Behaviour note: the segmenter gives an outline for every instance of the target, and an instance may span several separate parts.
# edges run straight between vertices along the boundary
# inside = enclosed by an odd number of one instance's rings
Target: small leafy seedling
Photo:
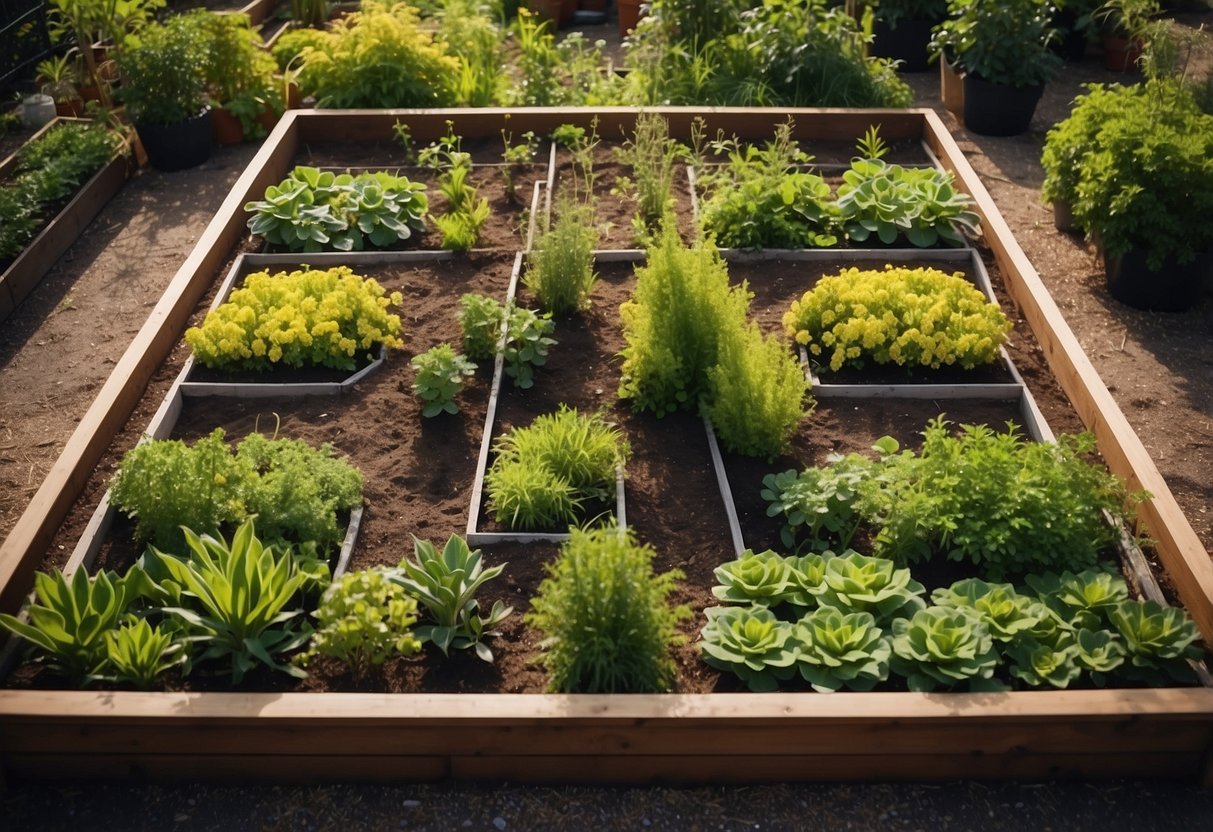
[[[459,409],[454,399],[463,386],[464,378],[475,373],[477,365],[454,351],[450,345],[444,343],[414,357],[410,363],[418,374],[412,388],[424,403],[422,413],[424,417],[433,417],[445,412],[451,414],[457,413]]]

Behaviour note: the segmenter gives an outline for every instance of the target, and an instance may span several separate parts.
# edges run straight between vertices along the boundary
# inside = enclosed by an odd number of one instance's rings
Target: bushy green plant
[[[528,308],[519,306],[511,301],[506,307],[507,327],[504,349],[505,373],[512,378],[516,387],[527,389],[533,386],[534,368],[545,365],[550,347],[558,342],[551,336],[556,327],[550,313],[539,314]]]
[[[422,416],[428,418],[444,413],[455,414],[459,409],[453,398],[462,390],[465,377],[475,374],[477,365],[454,351],[450,344],[442,343],[413,358],[410,363],[417,375],[413,385],[414,391],[423,402]]]
[[[593,252],[596,242],[592,205],[576,203],[566,198],[559,201],[554,223],[540,235],[529,258],[524,283],[535,295],[542,309],[558,315],[571,313],[588,306],[589,294],[596,279],[593,267]]]
[[[275,77],[276,64],[272,56],[263,49],[260,35],[252,28],[247,14],[238,12],[229,14],[207,13],[199,16],[199,22],[204,31],[208,54],[206,80],[210,99],[239,118],[245,137],[264,135],[265,129],[258,122],[258,116],[267,111],[280,115],[285,107],[280,80]]]
[[[962,425],[960,436],[952,436],[943,418],[933,420],[924,432],[923,450],[917,455],[908,451],[882,457],[880,477],[868,478],[860,509],[880,530],[874,543],[877,553],[901,560],[919,560],[937,553],[950,559],[972,561],[990,579],[999,580],[1004,574],[1055,569],[1084,569],[1096,564],[1100,550],[1114,541],[1116,532],[1104,519],[1103,511],[1124,517],[1129,496],[1120,480],[1082,457],[1095,450],[1091,434],[1062,435],[1053,443],[1027,442],[1013,428],[1002,434],[982,425]]]
[[[391,657],[412,655],[422,648],[411,628],[417,621],[417,603],[400,584],[391,580],[392,570],[385,567],[375,567],[371,569],[349,572],[333,582],[325,592],[314,614],[318,623],[307,651],[296,656],[294,662],[304,668],[317,656],[328,656],[344,662],[358,674],[364,674],[372,667],[381,665]]]
[[[400,317],[387,311],[389,306],[403,303],[401,292],[387,293],[377,281],[356,275],[348,266],[337,266],[327,270],[307,269],[270,274],[267,270],[248,275],[223,304],[208,313],[200,327],[190,327],[184,336],[196,359],[207,367],[267,371],[280,364],[293,367],[322,366],[353,370],[360,358],[370,360],[376,347],[402,348]]]
[[[793,678],[798,654],[795,625],[778,620],[765,606],[749,607],[715,607],[706,609],[707,623],[701,631],[700,648],[705,662],[713,667],[733,673],[744,681],[752,692],[768,692],[778,690],[779,682]]]
[[[424,232],[428,203],[424,185],[387,172],[369,172],[356,175],[335,173],[308,166],[297,166],[281,183],[267,187],[263,200],[248,202],[243,209],[253,215],[247,223],[251,233],[264,238],[268,243],[294,251],[312,252],[325,250],[356,251],[372,248],[386,248],[415,238]]]
[[[302,669],[277,661],[275,657],[304,645],[312,633],[298,599],[309,577],[298,568],[289,550],[279,553],[269,546],[263,546],[255,533],[252,517],[242,523],[229,544],[222,536],[198,535],[184,528],[187,551],[183,559],[150,546],[143,560],[168,577],[159,584],[175,605],[163,607],[165,613],[185,623],[192,645],[201,650],[198,661],[228,659],[233,684],[239,684],[245,673],[259,665],[301,678],[307,675]]]
[[[508,78],[511,82],[502,102],[512,106],[560,106],[569,107],[608,103],[614,98],[612,77],[602,72],[604,61],[602,40],[591,43],[581,32],[572,32],[557,37],[549,21],[539,19],[532,11],[522,6],[510,28],[518,53]],[[497,64],[492,71],[500,73],[501,67]]]
[[[485,107],[500,103],[504,81],[502,67],[506,60],[504,55],[506,32],[493,18],[501,16],[500,4],[483,0],[443,0],[434,14],[438,24],[437,40],[443,44],[447,52],[459,60],[460,68],[455,87],[456,97],[462,107]]]
[[[463,339],[464,352],[472,360],[484,360],[493,358],[496,353],[505,309],[501,303],[490,297],[473,293],[468,293],[461,296],[459,317]]]
[[[998,685],[993,676],[999,657],[985,623],[966,611],[941,607],[928,607],[915,613],[912,618],[897,618],[892,623],[892,669],[905,677],[911,691],[931,691],[939,687],[952,688],[966,682],[972,690],[997,689]]]
[[[90,578],[84,569],[77,570],[69,580],[58,570],[36,573],[34,579],[34,601],[28,605],[28,624],[14,616],[0,613],[0,626],[30,642],[50,667],[63,676],[80,683],[101,670],[107,659],[106,635],[119,627],[133,601],[138,597],[142,578],[138,566],[123,576],[105,570]]]
[[[868,691],[889,677],[890,642],[869,612],[846,613],[833,607],[822,607],[806,615],[796,626],[796,641],[799,647],[796,667],[804,679],[818,692],[832,692],[844,688],[857,691]]]
[[[711,399],[704,407],[723,446],[732,452],[771,459],[786,450],[806,411],[805,400],[810,385],[799,363],[785,342],[777,336],[764,337],[757,323],[751,322],[747,327],[726,329],[719,334],[717,363],[707,373]]]
[[[936,589],[930,598],[936,606],[956,608],[973,612],[987,625],[992,638],[1001,643],[1015,642],[1036,627],[1050,613],[1039,601],[1016,591],[1012,584],[989,584],[979,579],[971,578],[958,581],[948,587]]]
[[[1165,684],[1170,680],[1190,682],[1196,678],[1188,660],[1201,658],[1202,652],[1196,643],[1200,637],[1193,620],[1182,608],[1162,606],[1152,601],[1123,601],[1109,611],[1108,615],[1115,630],[1123,638],[1126,648],[1127,660],[1119,669],[1119,674],[1126,678],[1154,685]]]
[[[134,122],[152,125],[174,125],[200,115],[207,106],[208,40],[204,11],[172,15],[162,23],[153,23],[143,28],[136,41],[117,52],[117,63],[123,82],[118,94],[127,107],[127,114]]]
[[[604,501],[615,497],[616,467],[623,464],[628,454],[628,447],[621,431],[599,415],[588,416],[563,405],[554,413],[540,415],[527,427],[519,427],[500,436],[494,444],[495,460],[485,476],[491,507],[497,519],[513,529],[549,528],[577,520],[576,512],[586,501]]]
[[[1074,627],[1095,630],[1111,625],[1109,613],[1120,604],[1128,600],[1128,588],[1123,578],[1107,569],[1095,568],[1076,573],[1068,572],[1025,575],[1025,581],[1036,593],[1062,620],[1073,623]]]
[[[141,690],[151,689],[165,673],[189,661],[189,654],[179,626],[171,621],[153,627],[145,618],[127,621],[115,629],[104,631],[106,663],[98,677],[105,680],[133,686]]]
[[[712,244],[686,249],[674,229],[667,227],[647,253],[645,265],[636,267],[636,287],[631,299],[620,307],[627,345],[622,351],[623,361],[619,397],[631,400],[635,411],[653,411],[657,416],[697,407],[701,397],[709,392],[709,370],[718,363],[720,333],[727,328],[744,328],[750,295],[745,287],[731,287],[727,267]]]
[[[832,204],[830,186],[818,175],[802,169],[813,158],[802,151],[791,136],[792,124],[787,122],[778,126],[773,139],[763,147],[732,141],[719,141],[714,144],[718,152],[728,153],[728,165],[714,173],[704,169],[700,176],[707,194],[700,211],[701,228],[722,247],[751,249],[829,246],[836,243],[836,212]]]
[[[922,598],[926,591],[923,585],[913,579],[908,568],[898,568],[894,562],[885,558],[869,557],[853,551],[847,551],[838,555],[826,553],[818,602],[822,606],[834,607],[846,612],[870,612],[879,624],[884,624],[896,618],[906,618],[925,607]]]
[[[768,501],[767,517],[783,516],[784,522],[780,532],[782,543],[790,549],[820,551],[831,548],[848,548],[862,518],[855,508],[860,485],[873,469],[871,462],[857,453],[845,456],[831,454],[828,467],[811,468],[801,472],[791,470],[764,476],[761,496]],[[799,539],[803,533],[808,535],[804,540]]]
[[[365,0],[359,9],[332,23],[326,43],[319,47],[304,47],[299,81],[301,89],[316,96],[318,106],[329,108],[395,108],[452,106],[458,103],[457,85],[461,70],[459,60],[449,55],[432,31],[421,26],[417,10],[404,3],[390,3],[383,0]]]
[[[271,47],[270,52],[280,71],[284,71],[300,62],[300,58],[308,48],[315,50],[325,50],[332,41],[328,32],[314,28],[290,28],[280,34]]]
[[[442,234],[442,248],[455,251],[467,251],[473,248],[479,240],[480,230],[492,212],[487,198],[479,196],[477,188],[469,181],[472,169],[470,157],[462,153],[453,164],[445,169],[439,178],[439,190],[447,201],[446,213],[431,217]]]
[[[391,579],[398,584],[425,609],[427,616],[424,623],[414,629],[419,641],[433,643],[447,656],[451,649],[473,649],[481,660],[492,663],[492,651],[482,639],[500,635],[498,628],[513,610],[498,599],[494,602],[487,615],[482,615],[477,594],[486,582],[500,576],[506,563],[485,569],[480,551],[470,549],[462,537],[451,535],[440,553],[430,541],[414,538],[414,560],[404,559]]]
[[[944,52],[967,71],[989,82],[1015,87],[1033,86],[1046,83],[1056,72],[1062,60],[1048,48],[1056,33],[1052,23],[1054,6],[1046,0],[948,0],[948,18],[935,28],[931,48],[937,54]]]
[[[843,183],[838,187],[836,207],[840,221],[849,239],[862,243],[874,237],[889,246],[902,237],[916,247],[929,247],[940,243],[955,246],[965,245],[964,231],[976,237],[979,232],[979,216],[971,210],[974,201],[968,195],[954,189],[952,173],[932,168],[907,168],[870,158],[856,158],[843,174]]]
[[[845,366],[862,367],[866,362],[928,368],[957,365],[967,370],[996,361],[1012,325],[1005,313],[959,273],[950,275],[930,267],[909,268],[887,265],[883,271],[850,268],[822,279],[791,306],[783,319],[785,331],[814,357],[827,358],[829,369],[836,371]]]
[[[549,673],[549,689],[558,692],[656,692],[669,690],[675,682],[675,666],[669,651],[685,639],[677,632],[677,623],[691,614],[685,606],[672,607],[669,598],[682,574],[677,569],[656,575],[651,564],[656,552],[611,525],[590,530],[573,529],[557,560],[544,566],[547,572],[525,621],[542,632],[544,651],[540,660]]]
[[[233,455],[224,439],[224,431],[220,427],[190,447],[180,440],[152,440],[141,443],[124,456],[111,483],[111,502],[136,520],[135,539],[151,542],[163,549],[176,550],[182,548],[181,526],[213,532],[257,513],[266,540],[290,539],[302,550],[318,549],[323,552],[339,544],[342,538],[336,512],[351,509],[361,502],[362,482],[359,472],[346,462],[336,458],[330,444],[314,448],[299,440],[268,439],[258,434],[247,435]]]

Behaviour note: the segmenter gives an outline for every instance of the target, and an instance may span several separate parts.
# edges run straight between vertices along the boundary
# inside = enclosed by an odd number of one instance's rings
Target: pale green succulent
[[[1074,643],[1076,650],[1075,661],[1084,670],[1090,673],[1092,680],[1098,685],[1103,686],[1106,676],[1124,663],[1127,653],[1124,643],[1117,634],[1108,630],[1098,630],[1082,629],[1077,632]]]
[[[824,589],[825,557],[814,553],[801,556],[792,556],[785,558],[789,571],[789,585],[786,597],[787,603],[804,608],[815,608],[818,603],[818,597]]]
[[[785,559],[771,550],[756,553],[748,548],[735,560],[727,562],[717,567],[714,572],[719,585],[712,587],[713,596],[723,601],[735,603],[756,603],[772,606],[782,602],[790,583],[789,565]]]
[[[1090,569],[1077,573],[1065,572],[1061,574],[1027,575],[1025,580],[1041,599],[1076,628],[1099,629],[1109,623],[1108,614],[1113,607],[1128,599],[1128,590],[1124,580],[1119,576],[1103,570]]]
[[[925,606],[921,597],[926,589],[912,578],[908,569],[896,567],[892,560],[865,556],[849,550],[840,555],[831,556],[826,553],[823,580],[819,601],[822,606],[832,606],[848,612],[870,612],[879,623],[885,623],[896,617],[908,617]]]
[[[1080,676],[1083,669],[1077,661],[1078,647],[1072,639],[1057,645],[1041,644],[1027,637],[1008,646],[1005,654],[1010,661],[1009,673],[1032,687],[1043,687],[1047,685],[1061,689],[1066,688]]]
[[[780,680],[788,680],[795,674],[794,666],[798,652],[794,643],[790,643],[794,634],[794,624],[779,621],[765,606],[747,607],[716,607],[705,610],[708,620],[702,631],[701,649],[708,664],[719,669],[734,672],[755,692],[777,691]]]
[[[1199,636],[1194,622],[1183,609],[1160,605],[1152,601],[1123,601],[1108,612],[1114,627],[1125,640],[1129,660],[1118,671],[1127,678],[1152,684],[1164,684],[1170,680],[1189,682],[1194,680],[1195,675],[1187,660],[1200,658],[1201,650],[1195,643]]]
[[[843,688],[859,691],[868,691],[888,677],[891,646],[871,614],[866,612],[846,613],[831,607],[822,607],[805,616],[797,625],[797,641],[801,644],[797,666],[802,676],[818,692],[831,692]]]
[[[989,584],[979,579],[971,578],[955,582],[952,586],[935,590],[931,596],[933,603],[939,606],[968,609],[973,611],[986,623],[992,637],[998,642],[1010,642],[1038,625],[1049,616],[1049,612],[1042,603],[1033,598],[1019,594],[1010,583]]]
[[[911,619],[894,619],[892,626],[892,670],[906,677],[911,691],[930,691],[940,686],[952,687],[961,682],[969,682],[971,689],[998,689],[1001,685],[992,679],[999,657],[985,623],[972,613],[962,610],[939,607],[931,607],[917,611]]]

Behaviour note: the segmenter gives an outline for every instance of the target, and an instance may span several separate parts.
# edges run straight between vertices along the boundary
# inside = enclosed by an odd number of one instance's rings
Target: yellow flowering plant
[[[307,269],[271,274],[267,270],[248,275],[242,287],[233,291],[227,301],[207,315],[201,326],[188,329],[184,337],[199,362],[210,368],[266,370],[280,364],[294,367],[313,366],[353,369],[360,354],[368,357],[378,343],[390,348],[402,348],[400,316],[387,312],[389,306],[402,304],[400,292],[388,293],[375,279],[365,279],[343,265],[325,270]]]
[[[811,356],[835,372],[846,366],[860,368],[867,362],[936,369],[954,364],[969,369],[995,361],[1012,325],[1003,312],[959,273],[950,274],[928,267],[911,268],[886,265],[884,270],[845,269],[837,275],[822,279],[784,314],[783,323],[788,334],[807,348]]]

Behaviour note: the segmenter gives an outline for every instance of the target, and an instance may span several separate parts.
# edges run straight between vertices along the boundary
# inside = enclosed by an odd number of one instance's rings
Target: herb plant
[[[539,236],[528,262],[528,268],[523,278],[525,284],[535,295],[544,310],[557,315],[569,314],[588,306],[589,294],[596,279],[593,267],[593,252],[596,242],[592,205],[580,203],[562,197],[558,203],[555,222]]]
[[[504,353],[505,373],[513,379],[516,387],[527,389],[533,386],[534,368],[545,365],[549,348],[558,342],[551,335],[555,329],[550,313],[539,314],[534,311],[511,302],[506,306],[507,328]]]
[[[370,172],[357,175],[335,173],[308,166],[297,166],[281,183],[268,187],[263,200],[248,202],[243,208],[254,215],[247,221],[251,233],[264,238],[268,243],[292,251],[316,252],[325,250],[354,251],[370,248],[386,248],[415,238],[424,232],[428,202],[423,185],[386,172]]]
[[[494,602],[487,615],[480,614],[480,601],[476,596],[483,585],[501,574],[506,564],[484,568],[480,549],[471,550],[463,538],[452,534],[440,553],[430,541],[414,538],[414,560],[404,559],[391,579],[397,583],[426,610],[425,622],[414,629],[419,641],[433,643],[447,656],[451,649],[473,649],[478,657],[486,662],[493,662],[492,652],[482,639],[500,635],[498,628],[513,610],[498,600]]]
[[[468,358],[475,360],[483,360],[492,359],[496,353],[505,311],[501,303],[490,297],[473,293],[466,293],[460,299],[460,312],[459,316],[463,340],[464,351]]]
[[[487,198],[479,197],[477,189],[469,180],[472,170],[470,157],[462,153],[452,165],[443,171],[439,178],[439,190],[447,201],[446,213],[432,217],[443,237],[442,244],[444,249],[456,251],[467,251],[473,248],[479,240],[480,230],[492,213]]]
[[[586,416],[562,405],[557,412],[538,416],[529,427],[520,427],[502,435],[494,444],[495,459],[485,478],[491,506],[497,519],[513,529],[550,528],[576,520],[576,513],[586,501],[605,501],[615,496],[616,468],[623,464],[628,454],[628,447],[621,431],[598,415]]]
[[[847,456],[830,455],[828,467],[806,469],[803,473],[792,470],[764,476],[761,496],[768,501],[767,517],[783,516],[785,522],[780,531],[781,541],[788,549],[820,551],[832,548],[848,548],[862,520],[855,507],[860,485],[873,468],[871,462],[855,453]],[[806,533],[807,539],[799,539]]]
[[[423,403],[422,416],[429,418],[443,413],[454,414],[460,409],[453,399],[462,389],[465,377],[475,374],[477,365],[454,351],[450,344],[437,345],[413,358],[410,363],[417,374],[413,389]]]
[[[192,641],[201,651],[198,661],[228,659],[233,684],[239,684],[245,673],[259,665],[301,678],[307,675],[299,668],[277,661],[275,657],[304,645],[312,632],[298,599],[309,576],[299,570],[289,550],[279,553],[256,538],[252,517],[242,523],[229,544],[222,536],[198,535],[184,528],[187,551],[185,559],[150,548],[144,557],[150,568],[167,575],[160,588],[174,600],[175,605],[163,607],[165,613],[185,623]]]
[[[571,538],[562,546],[559,558],[546,566],[547,574],[524,620],[544,634],[542,663],[549,673],[549,689],[555,692],[657,692],[669,690],[675,682],[675,666],[669,651],[685,639],[677,632],[677,623],[691,614],[685,606],[672,607],[669,598],[682,574],[676,570],[655,575],[652,562],[656,552],[611,525],[590,530],[571,529]]]
[[[384,566],[350,572],[333,582],[325,592],[314,614],[318,623],[307,652],[296,655],[294,662],[304,668],[317,656],[328,656],[344,662],[357,674],[363,675],[372,667],[380,666],[391,657],[412,655],[422,648],[411,628],[417,622],[417,603],[400,584],[391,580],[392,571]]]
[[[821,358],[834,372],[845,366],[862,367],[868,362],[923,368],[958,365],[966,370],[995,361],[1012,325],[997,304],[989,302],[982,292],[959,273],[951,275],[929,267],[910,268],[886,266],[884,271],[844,269],[838,275],[823,278],[790,307],[783,319],[785,331],[799,343],[806,346],[811,357]]]
[[[743,680],[752,692],[768,692],[778,690],[779,682],[793,678],[798,653],[795,626],[781,621],[766,607],[715,607],[706,609],[707,623],[701,632],[700,648],[705,662],[713,667],[733,673]]]
[[[322,366],[353,370],[359,358],[371,359],[374,347],[402,348],[400,317],[387,311],[389,306],[403,303],[401,292],[387,293],[377,281],[356,275],[348,266],[337,266],[326,270],[308,269],[271,274],[265,270],[246,276],[242,287],[234,289],[226,302],[207,314],[201,326],[188,328],[184,337],[199,362],[211,368],[235,368],[264,371],[280,364],[293,367]]]
[[[664,117],[655,113],[640,112],[636,118],[632,137],[614,150],[618,159],[631,169],[631,178],[622,178],[616,185],[616,190],[629,195],[636,205],[633,223],[637,239],[645,240],[658,231],[667,213],[673,207],[673,185],[678,163],[687,158],[688,150],[669,136],[668,123]]]

